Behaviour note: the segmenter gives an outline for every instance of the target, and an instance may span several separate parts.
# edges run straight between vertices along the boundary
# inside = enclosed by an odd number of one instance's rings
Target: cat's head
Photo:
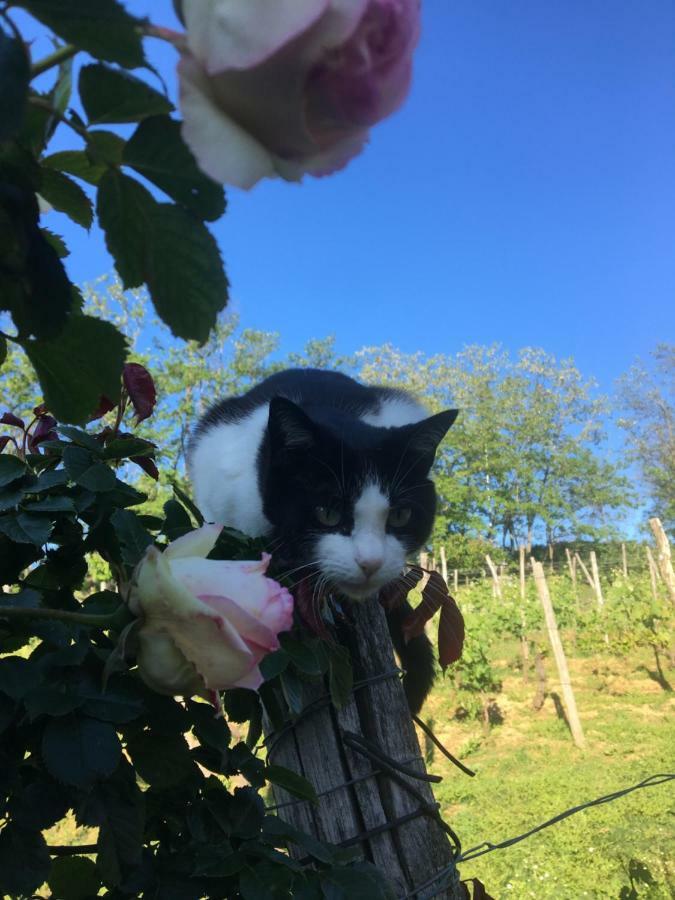
[[[442,412],[413,424],[388,428],[371,426],[345,417],[343,424],[315,421],[291,401],[277,397],[271,402],[261,470],[261,489],[265,516],[272,523],[278,546],[274,553],[282,569],[293,570],[291,578],[295,582],[305,575],[316,574],[326,579],[326,586],[355,600],[372,596],[401,574],[407,557],[424,545],[432,529],[437,499],[429,473],[438,446],[457,415],[456,409]]]

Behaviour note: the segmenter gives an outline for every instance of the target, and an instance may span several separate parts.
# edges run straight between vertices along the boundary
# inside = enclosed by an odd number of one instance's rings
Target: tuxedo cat
[[[213,406],[198,423],[188,449],[188,468],[197,504],[208,521],[233,527],[251,536],[269,536],[277,575],[289,573],[295,581],[309,575],[333,592],[356,601],[371,597],[401,575],[407,559],[424,544],[432,530],[437,497],[429,473],[437,447],[458,413],[454,409],[431,416],[411,395],[395,389],[365,386],[340,373],[310,369],[291,369],[272,375],[242,396],[226,398]],[[407,672],[404,685],[412,711],[417,713],[434,679],[432,648],[424,635],[404,643],[401,624],[410,609],[407,604],[387,616],[395,647]]]

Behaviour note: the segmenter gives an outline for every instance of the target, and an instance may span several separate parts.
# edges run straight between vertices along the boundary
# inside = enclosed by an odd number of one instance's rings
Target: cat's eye
[[[387,523],[390,527],[397,528],[403,527],[409,523],[412,512],[410,507],[395,507],[388,513]]]
[[[322,525],[326,527],[336,527],[340,522],[342,518],[341,510],[335,506],[317,506],[314,511],[317,521]]]

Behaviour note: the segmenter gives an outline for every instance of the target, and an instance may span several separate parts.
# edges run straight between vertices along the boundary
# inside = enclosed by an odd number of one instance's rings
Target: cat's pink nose
[[[382,560],[379,558],[366,558],[362,559],[358,559],[357,561],[360,568],[366,577],[370,577],[375,574],[382,564]]]

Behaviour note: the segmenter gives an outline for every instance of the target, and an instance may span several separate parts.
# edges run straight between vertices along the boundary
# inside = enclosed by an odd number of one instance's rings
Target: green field
[[[480,720],[456,720],[457,694],[448,678],[440,681],[424,709],[424,716],[444,745],[477,772],[475,779],[467,777],[426,745],[430,771],[445,776],[435,790],[445,818],[460,836],[464,850],[486,841],[497,843],[521,833],[568,808],[638,782],[653,774],[675,771],[675,698],[657,683],[652,654],[638,649],[623,658],[571,658],[568,664],[588,745],[586,751],[576,749],[552,694],[560,691],[552,660],[545,660],[550,693],[538,713],[530,705],[536,689],[532,679],[526,684],[516,666],[517,648],[515,641],[498,645],[492,664],[502,684],[502,691],[490,693],[503,723],[490,726],[487,735]],[[648,788],[578,814],[510,848],[493,852],[461,866],[462,878],[479,877],[495,900],[514,898],[573,900],[577,898],[675,898],[675,782]],[[675,685],[675,670],[665,668],[665,673]]]

